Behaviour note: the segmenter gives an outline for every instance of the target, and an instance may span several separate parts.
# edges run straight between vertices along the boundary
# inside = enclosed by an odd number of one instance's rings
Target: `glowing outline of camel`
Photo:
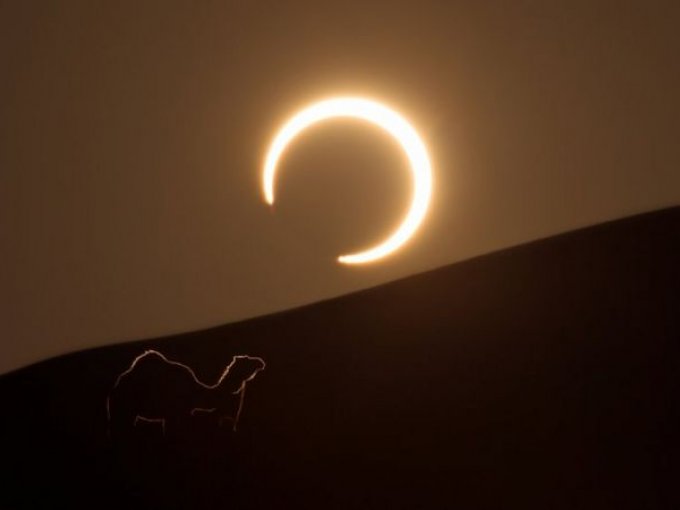
[[[262,368],[258,369],[249,377],[243,380],[237,390],[231,394],[240,396],[236,415],[233,420],[232,430],[236,431],[238,422],[240,417],[245,395],[246,384],[254,379],[258,373],[266,368],[266,363],[262,358],[248,355],[234,355],[231,362],[225,368],[215,384],[211,385],[203,382],[199,380],[192,368],[189,366],[180,362],[168,359],[165,355],[158,351],[153,349],[148,349],[141,354],[134,358],[130,366],[117,377],[113,387],[107,396],[106,402],[107,420],[109,427],[109,434],[110,436],[111,415],[110,402],[111,394],[118,386],[123,378],[134,370],[138,362],[150,355],[156,355],[162,359],[167,364],[181,367],[188,371],[195,382],[199,385],[210,390],[218,388],[229,373],[234,364],[240,359],[249,359],[258,361],[262,363]],[[162,428],[163,433],[165,436],[165,418],[150,418],[139,415],[135,415],[134,426],[140,421],[151,423],[160,423]],[[190,410],[190,414],[194,416],[196,412],[213,412],[216,408],[203,408],[195,407]],[[222,422],[222,418],[220,418],[220,425]]]

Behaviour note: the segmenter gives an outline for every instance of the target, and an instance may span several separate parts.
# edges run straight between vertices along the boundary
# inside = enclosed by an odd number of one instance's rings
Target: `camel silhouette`
[[[167,429],[198,415],[208,414],[215,417],[218,424],[230,423],[232,430],[236,431],[242,410],[247,385],[267,366],[262,358],[245,355],[234,356],[213,385],[200,381],[190,366],[169,359],[159,351],[147,350],[134,359],[128,368],[118,376],[106,400],[106,409],[110,435],[113,430],[135,427],[141,422],[159,424],[164,435]]]

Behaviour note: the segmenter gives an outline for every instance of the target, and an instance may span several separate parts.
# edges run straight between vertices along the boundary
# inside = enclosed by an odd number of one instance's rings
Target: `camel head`
[[[266,364],[262,358],[245,355],[233,356],[232,362],[226,368],[224,374],[224,379],[223,383],[230,392],[234,394],[241,393],[245,388],[246,384],[254,379],[258,373],[265,369]]]

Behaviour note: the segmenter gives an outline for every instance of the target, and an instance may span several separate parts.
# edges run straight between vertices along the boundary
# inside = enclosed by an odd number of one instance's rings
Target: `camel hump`
[[[135,358],[131,363],[126,370],[119,374],[119,375],[113,388],[117,387],[122,383],[130,380],[139,378],[140,376],[149,377],[169,376],[171,374],[177,377],[184,378],[189,377],[191,373],[191,369],[184,364],[169,360],[165,355],[155,350],[146,350]]]

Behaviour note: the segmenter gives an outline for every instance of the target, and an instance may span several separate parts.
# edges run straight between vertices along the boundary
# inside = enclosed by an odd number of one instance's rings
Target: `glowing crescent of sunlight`
[[[432,174],[430,161],[425,145],[413,127],[399,114],[383,105],[370,100],[354,97],[340,97],[325,100],[315,103],[299,112],[283,125],[269,147],[265,162],[262,185],[266,202],[272,206],[274,202],[274,181],[277,165],[283,153],[293,139],[305,129],[321,121],[334,118],[353,118],[367,121],[381,128],[394,137],[404,150],[409,161],[413,177],[413,197],[410,209],[397,229],[382,242],[364,251],[339,256],[337,260],[345,264],[359,264],[375,261],[393,252],[405,243],[416,231],[427,212],[432,190]]]

